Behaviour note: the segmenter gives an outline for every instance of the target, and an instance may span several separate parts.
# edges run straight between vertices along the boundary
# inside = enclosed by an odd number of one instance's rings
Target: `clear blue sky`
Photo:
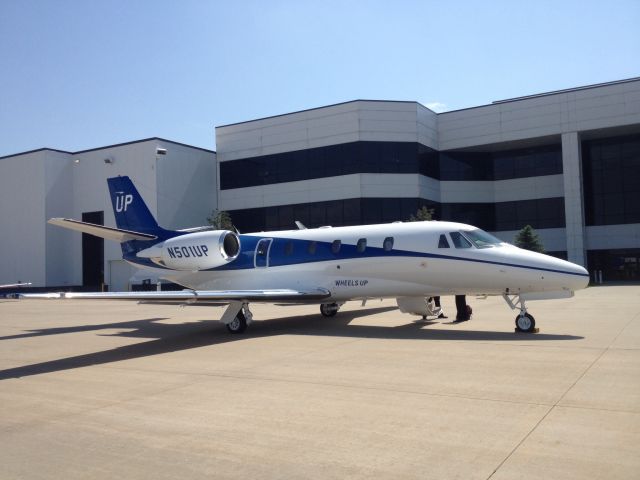
[[[0,0],[0,156],[43,147],[77,150],[157,136],[206,148],[215,149],[214,126],[362,98],[418,101],[426,105],[441,104],[439,110],[450,110],[486,104],[494,100],[640,76],[640,0],[522,1],[385,1],[306,1],[302,0],[221,2],[200,0]]]

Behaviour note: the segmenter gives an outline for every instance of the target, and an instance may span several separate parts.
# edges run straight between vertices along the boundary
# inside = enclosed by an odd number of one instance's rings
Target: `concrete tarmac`
[[[132,302],[0,300],[0,479],[222,478],[227,479],[337,478],[494,479],[640,479],[640,286],[590,287],[568,300],[532,302],[528,305],[541,331],[536,334],[513,333],[515,315],[500,298],[468,299],[475,311],[472,321],[453,325],[454,298],[442,298],[450,319],[424,322],[398,311],[393,301],[370,301],[364,309],[356,302],[347,304],[333,319],[321,318],[317,306],[251,306],[256,322],[242,335],[230,335],[218,321],[223,308],[138,305]]]

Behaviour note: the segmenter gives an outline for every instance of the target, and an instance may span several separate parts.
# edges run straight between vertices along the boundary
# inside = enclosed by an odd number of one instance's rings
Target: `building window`
[[[364,253],[366,249],[367,241],[365,238],[358,239],[356,249],[358,253]]]
[[[383,247],[384,251],[391,251],[393,248],[394,242],[394,238],[392,237],[386,237],[383,242]]]
[[[334,145],[228,161],[220,162],[220,178],[222,190],[280,183],[360,173],[418,173],[435,178],[439,177],[438,152],[416,142],[384,142],[360,141],[343,144]]]
[[[458,181],[468,180],[477,181],[514,179],[557,174],[562,174],[562,153],[560,144],[521,149],[489,152],[457,151],[450,151],[440,152],[440,179]]]
[[[587,226],[640,223],[640,134],[627,136],[586,141],[582,142],[583,179],[584,185],[585,221]]]
[[[406,220],[422,206],[435,209],[434,218],[469,224],[487,231],[500,231],[519,230],[529,223],[534,229],[553,228],[561,228],[565,226],[564,197],[493,203],[467,203],[441,204],[418,198],[361,198],[238,210],[230,211],[235,225],[242,231],[249,232],[290,229],[296,218],[311,228],[327,225],[339,226],[387,223],[398,220]],[[627,207],[631,211],[633,205]]]

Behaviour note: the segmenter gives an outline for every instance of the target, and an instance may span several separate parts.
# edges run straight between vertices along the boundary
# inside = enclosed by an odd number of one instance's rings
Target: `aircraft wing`
[[[278,302],[304,303],[322,300],[329,297],[331,292],[320,288],[301,291],[289,289],[253,290],[195,291],[197,290],[130,292],[65,292],[34,294],[22,294],[19,298],[32,299],[101,299],[142,301],[146,303],[196,303],[205,302],[209,303],[250,302],[269,303]]]
[[[0,285],[0,288],[11,288],[29,286],[33,284],[30,282],[26,283],[23,283],[7,284]]]
[[[98,225],[71,219],[61,218],[51,218],[47,223],[73,230],[82,232],[110,240],[117,241],[121,243],[133,240],[153,240],[158,237],[148,234]]]

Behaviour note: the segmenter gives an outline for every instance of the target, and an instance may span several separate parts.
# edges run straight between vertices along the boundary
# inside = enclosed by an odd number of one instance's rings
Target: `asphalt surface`
[[[131,302],[0,300],[0,479],[227,478],[390,478],[533,479],[640,478],[640,286],[611,286],[580,290],[574,299],[528,303],[541,331],[536,334],[513,333],[515,315],[501,299],[469,300],[475,315],[469,323],[453,324],[450,319],[424,322],[399,312],[392,301],[347,304],[333,319],[320,317],[317,306],[251,306],[256,322],[242,335],[230,335],[218,321],[223,308],[138,305]],[[454,314],[453,298],[442,298],[445,311]]]

